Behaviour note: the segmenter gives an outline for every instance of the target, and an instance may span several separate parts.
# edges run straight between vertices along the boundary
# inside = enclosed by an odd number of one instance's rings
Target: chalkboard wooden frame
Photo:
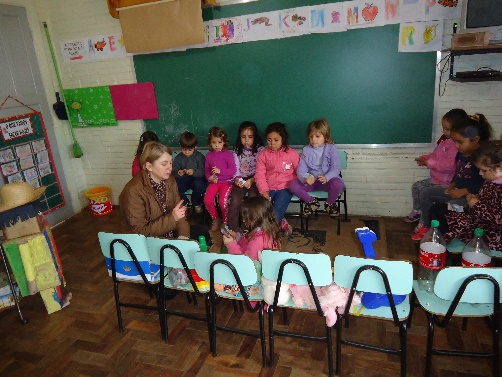
[[[432,138],[436,74],[436,53],[398,53],[399,24],[379,27],[358,29],[340,33],[314,34],[295,37],[175,52],[134,56],[137,82],[154,82],[160,119],[145,121],[146,129],[155,131],[164,142],[177,147],[180,134],[185,130],[193,132],[199,137],[199,146],[206,145],[207,131],[213,126],[220,126],[227,130],[232,145],[236,139],[238,125],[245,120],[254,121],[262,132],[270,122],[279,121],[286,123],[292,145],[302,145],[307,143],[305,131],[309,121],[322,117],[327,118],[331,126],[333,137],[338,144],[401,144],[430,143]]]

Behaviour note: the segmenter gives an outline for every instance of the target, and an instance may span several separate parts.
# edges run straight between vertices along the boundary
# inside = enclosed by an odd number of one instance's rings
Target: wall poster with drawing
[[[63,205],[65,202],[50,147],[42,115],[39,111],[0,119],[0,172],[6,184],[18,181],[28,182],[34,189],[43,186],[48,186],[41,200],[41,210],[45,213],[51,212]]]

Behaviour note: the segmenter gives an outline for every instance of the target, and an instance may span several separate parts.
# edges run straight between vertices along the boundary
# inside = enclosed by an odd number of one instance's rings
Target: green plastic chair
[[[414,280],[413,287],[414,293],[421,307],[426,311],[429,323],[427,344],[425,377],[431,374],[432,355],[437,355],[493,358],[493,377],[500,376],[499,362],[500,324],[500,305],[501,301],[500,290],[502,283],[502,268],[483,268],[447,267],[440,271],[435,282],[434,293],[424,291],[418,287],[418,282]],[[492,352],[479,353],[447,350],[433,348],[434,326],[445,327],[453,317],[464,317],[463,330],[466,325],[465,319],[469,317],[485,317],[492,330],[493,345]]]
[[[270,366],[274,367],[274,335],[286,336],[297,338],[326,342],[328,354],[329,372],[329,376],[334,376],[333,360],[332,339],[331,328],[327,326],[324,318],[324,314],[319,302],[314,286],[325,286],[329,285],[333,282],[333,278],[331,266],[331,261],[328,255],[324,254],[307,254],[284,252],[269,250],[262,251],[262,272],[264,277],[277,282],[273,304],[269,305],[268,309],[269,317],[269,336],[270,358]],[[326,331],[326,336],[314,336],[303,333],[288,331],[282,331],[274,328],[274,314],[278,307],[296,309],[300,309],[304,311],[316,311],[318,315],[322,318]],[[279,305],[278,302],[282,283],[287,284],[308,285],[315,303],[316,309],[304,306],[300,307],[296,306],[291,299],[286,303]]]
[[[159,264],[162,272],[169,268],[185,269],[184,270],[189,280],[187,284],[174,286],[169,279],[167,279],[165,273],[160,275],[159,294],[163,315],[164,331],[163,338],[168,340],[168,326],[166,314],[201,321],[207,323],[209,337],[211,333],[211,320],[209,302],[209,287],[198,288],[194,280],[190,271],[195,269],[194,259],[195,255],[200,252],[200,247],[198,243],[192,240],[176,240],[148,237],[146,241],[150,255],[154,263]],[[197,296],[203,297],[205,305],[205,315],[203,316],[193,314],[169,309],[164,293],[166,288],[187,292],[188,303],[192,303],[190,296],[192,293],[194,305],[197,305]],[[211,345],[210,337],[209,344]]]
[[[161,333],[164,339],[165,330],[163,321],[164,317],[161,303],[159,297],[160,266],[152,263],[146,242],[146,236],[135,234],[119,234],[99,232],[98,237],[102,252],[105,258],[109,273],[114,283],[115,302],[118,320],[119,331],[124,332],[121,308],[126,307],[138,308],[148,310],[156,310],[159,314]],[[145,305],[121,301],[119,291],[119,285],[123,282],[144,284],[151,298],[156,298],[156,306]]]
[[[386,294],[390,306],[383,306],[373,309],[364,308],[360,305],[355,308],[357,315],[382,320],[392,320],[399,329],[400,349],[382,347],[344,339],[342,333],[344,319],[347,327],[351,306],[347,304],[344,313],[338,313],[337,326],[337,341],[336,374],[341,375],[341,351],[344,344],[366,349],[399,355],[401,360],[401,376],[406,377],[407,325],[407,321],[410,310],[410,302],[409,295],[412,291],[413,271],[412,264],[408,261],[369,259],[339,255],[335,257],[334,268],[334,280],[337,285],[351,290],[347,302],[351,302],[356,291],[370,292],[378,294]],[[399,305],[395,305],[393,295],[406,295],[405,299]]]
[[[213,357],[217,356],[217,350],[216,346],[217,342],[217,330],[231,332],[260,338],[262,351],[262,366],[266,367],[266,348],[264,324],[264,309],[263,298],[261,294],[261,288],[259,293],[248,296],[244,293],[239,297],[229,293],[215,290],[215,284],[219,284],[229,286],[238,286],[241,293],[245,291],[245,287],[259,282],[261,275],[261,266],[259,262],[255,262],[245,255],[206,253],[201,252],[195,255],[195,266],[197,273],[201,278],[210,282],[210,295],[211,317],[212,332],[211,337]],[[244,303],[247,310],[254,313],[258,311],[259,317],[259,330],[258,332],[235,327],[229,327],[218,324],[217,319],[217,305],[222,301],[221,299],[237,300]]]

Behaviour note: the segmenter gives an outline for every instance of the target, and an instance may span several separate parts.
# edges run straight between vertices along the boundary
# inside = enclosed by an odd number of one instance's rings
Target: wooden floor
[[[73,295],[70,306],[51,315],[47,314],[40,296],[29,296],[21,301],[22,314],[30,321],[25,325],[21,324],[16,309],[0,312],[0,376],[244,376],[324,376],[328,374],[327,353],[323,343],[287,338],[276,337],[275,352],[276,367],[261,368],[260,344],[257,339],[241,335],[218,333],[218,357],[210,355],[205,323],[174,317],[169,318],[169,342],[161,340],[156,312],[123,308],[125,332],[119,333],[117,323],[112,282],[108,275],[97,239],[97,231],[117,231],[121,228],[116,208],[111,214],[94,218],[87,209],[53,230],[68,284],[65,290]],[[399,376],[399,359],[395,356],[344,346],[343,351],[342,376]],[[445,331],[438,328],[435,344],[461,350],[483,351],[491,348],[490,333],[482,320],[471,320],[466,332],[461,331],[459,322],[454,323]],[[408,332],[407,376],[424,376],[426,333],[426,315],[417,307],[411,328]],[[434,356],[432,376],[462,377],[491,375],[491,362],[483,359],[471,359]],[[393,259],[407,259],[416,263],[418,248],[409,238],[411,226],[400,219],[385,218],[385,227],[389,257]],[[356,339],[366,339],[381,345],[391,346],[398,344],[398,329],[391,323],[352,317],[349,332]],[[324,331],[324,319],[306,312],[290,311],[289,327],[298,330],[310,331],[322,335]],[[238,324],[244,328],[258,329],[257,314],[234,312],[231,305],[224,303],[219,315],[230,324]],[[150,300],[140,285],[126,284],[123,290],[124,296],[146,303]],[[203,305],[196,307],[188,305],[185,296],[180,295],[168,302],[170,306],[203,313]]]

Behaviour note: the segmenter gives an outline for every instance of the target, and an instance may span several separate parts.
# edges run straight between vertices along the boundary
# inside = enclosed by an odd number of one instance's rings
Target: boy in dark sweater
[[[185,205],[189,204],[188,197],[184,194],[188,189],[192,189],[191,200],[195,213],[201,213],[203,210],[202,206],[203,202],[203,195],[207,186],[207,182],[204,173],[205,158],[203,154],[196,150],[197,144],[197,138],[193,133],[186,131],[180,136],[180,145],[183,151],[177,155],[173,162],[173,172],[177,182],[180,196],[183,200]]]

